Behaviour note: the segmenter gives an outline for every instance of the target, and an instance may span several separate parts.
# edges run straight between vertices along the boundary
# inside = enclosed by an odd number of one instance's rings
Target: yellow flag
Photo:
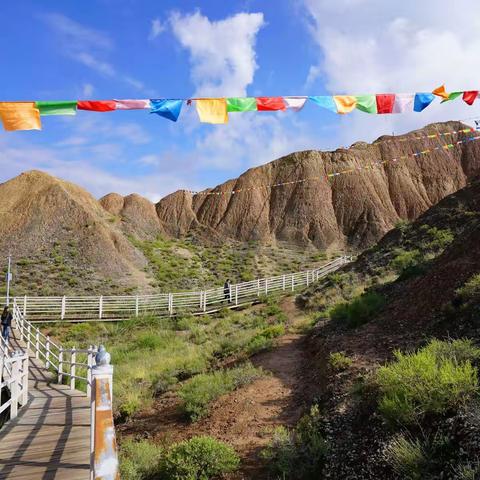
[[[3,124],[5,130],[9,131],[22,130],[41,130],[41,126],[40,113],[34,102],[0,102],[0,118]]]
[[[446,100],[449,99],[449,94],[447,93],[444,85],[440,85],[442,86],[435,88],[432,93],[435,95],[440,97]]]
[[[220,98],[218,99],[202,99],[196,100],[196,108],[201,122],[205,123],[220,124],[224,124],[228,123],[227,103],[225,98]]]
[[[337,113],[342,114],[349,113],[355,109],[357,102],[357,100],[355,96],[334,96],[333,98],[337,108]]]

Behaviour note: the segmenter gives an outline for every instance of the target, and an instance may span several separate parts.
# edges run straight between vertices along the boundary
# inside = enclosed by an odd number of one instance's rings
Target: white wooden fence
[[[84,296],[70,297],[64,296],[52,297],[34,296],[14,297],[14,303],[27,319],[44,321],[53,320],[73,321],[84,320],[108,320],[135,317],[142,314],[151,313],[162,315],[172,315],[185,312],[199,314],[212,312],[226,306],[234,307],[253,302],[259,297],[273,293],[280,292],[294,291],[298,288],[308,286],[351,261],[351,257],[343,256],[337,258],[318,268],[310,270],[254,280],[230,285],[229,291],[225,295],[224,287],[220,287],[202,291],[130,296]]]
[[[16,418],[20,408],[25,406],[28,401],[28,354],[20,350],[9,354],[0,353],[0,399],[2,399],[4,389],[9,393],[9,398],[3,402],[0,401],[0,414],[9,408],[10,410],[10,419]]]

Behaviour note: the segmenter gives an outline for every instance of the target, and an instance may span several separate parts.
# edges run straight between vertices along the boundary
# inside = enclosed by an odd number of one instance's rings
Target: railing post
[[[70,390],[74,390],[76,386],[76,377],[75,379],[76,371],[76,350],[74,345],[71,350],[70,363]]]
[[[286,278],[285,273],[282,277],[282,290],[285,290],[286,286]]]
[[[90,345],[88,349],[87,360],[87,397],[91,398],[92,386],[92,369],[94,365],[93,355],[93,351],[94,349],[93,345]]]
[[[309,285],[309,272],[307,269],[307,273],[306,284],[308,288]]]
[[[99,319],[102,319],[103,307],[103,296],[100,296],[99,299]]]
[[[203,294],[203,311],[206,312],[207,308],[207,291],[204,291]]]
[[[65,317],[66,309],[66,297],[64,296],[62,297],[61,310],[61,319],[62,321]]]
[[[260,279],[257,279],[257,295],[259,298],[260,294]]]
[[[10,410],[10,419],[16,418],[18,413],[19,391],[19,386],[20,362],[12,356],[13,360],[11,363],[11,378],[12,382],[10,384],[11,399]]]
[[[40,333],[37,329],[35,336],[35,358],[38,359],[39,359],[40,343]]]
[[[292,272],[291,277],[291,290],[294,291],[294,275]]]
[[[61,347],[59,350],[58,361],[59,359],[58,370],[58,379],[57,383],[60,384],[64,383],[63,382],[63,350]]]
[[[203,303],[203,293],[201,290],[199,293],[199,309],[201,310],[203,306],[202,301]]]
[[[238,284],[236,284],[235,287],[235,305],[238,306]]]
[[[92,387],[90,400],[91,404],[90,467],[90,478],[106,480],[109,479],[117,479],[118,473],[118,459],[112,410],[112,402],[113,366],[109,365],[110,360],[110,356],[106,351],[104,346],[100,346],[96,358],[96,365],[92,370]]]
[[[31,325],[29,324],[27,328],[27,350],[30,351],[31,351]]]
[[[265,295],[268,295],[268,278],[265,278]]]
[[[51,349],[50,344],[50,337],[48,336],[46,336],[46,345],[45,362],[45,366],[47,370],[50,368],[50,353]]]
[[[27,297],[25,294],[23,301],[23,315],[25,318],[27,311]]]
[[[173,295],[174,294],[170,293],[168,295],[168,311],[170,315],[173,315]]]
[[[28,397],[29,375],[29,360],[28,355],[26,355],[23,360],[22,371],[23,369],[22,376],[22,406],[26,405],[28,401]]]
[[[135,301],[135,316],[138,317],[139,313],[139,298],[137,294]]]

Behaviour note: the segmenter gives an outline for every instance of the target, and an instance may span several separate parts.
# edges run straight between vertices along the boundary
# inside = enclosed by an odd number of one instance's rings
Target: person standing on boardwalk
[[[2,335],[3,339],[8,343],[10,332],[12,318],[12,314],[9,310],[8,306],[5,306],[2,313],[1,317]]]
[[[224,298],[229,302],[227,303],[231,303],[230,286],[230,281],[231,280],[227,279],[224,284]]]

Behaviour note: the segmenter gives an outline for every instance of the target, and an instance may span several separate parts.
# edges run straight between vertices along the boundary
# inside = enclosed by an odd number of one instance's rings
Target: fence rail
[[[212,312],[226,306],[234,307],[249,303],[262,296],[277,292],[282,292],[294,291],[298,288],[307,286],[341,267],[351,261],[351,257],[341,256],[318,268],[310,270],[254,280],[231,285],[227,291],[222,287],[194,292],[183,292],[148,295],[124,296],[36,297],[31,296],[15,297],[14,302],[24,316],[30,320],[60,320],[64,321],[121,319],[133,317],[148,313],[170,315],[186,312],[197,314]]]
[[[20,350],[6,355],[3,351],[0,357],[0,398],[5,401],[0,400],[0,414],[9,408],[10,410],[10,419],[16,418],[19,409],[27,404],[28,400],[28,374],[29,362],[27,353]],[[3,395],[4,389],[8,395]],[[9,396],[7,400],[4,399]]]

